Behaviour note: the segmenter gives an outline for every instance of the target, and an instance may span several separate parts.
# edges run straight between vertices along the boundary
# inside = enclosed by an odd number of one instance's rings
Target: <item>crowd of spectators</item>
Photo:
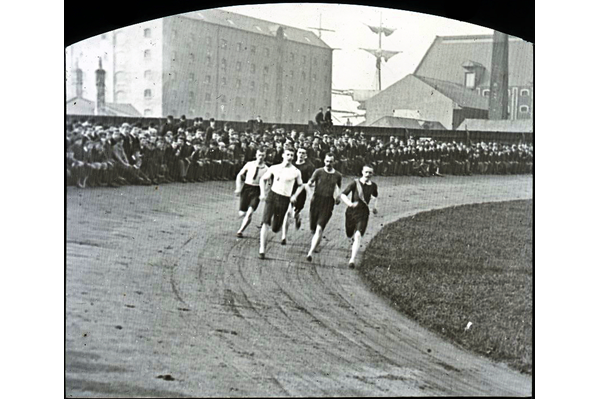
[[[450,175],[494,174],[533,174],[533,145],[524,143],[508,144],[480,142],[444,142],[423,138],[415,139],[404,133],[399,136],[367,136],[360,132],[347,129],[340,135],[286,131],[276,126],[265,128],[262,123],[249,123],[246,130],[238,132],[227,124],[220,126],[212,119],[207,126],[201,119],[190,121],[183,117],[177,122],[170,116],[164,125],[144,127],[125,123],[119,126],[104,126],[88,121],[68,124],[66,135],[66,167],[67,185],[75,185],[79,187],[163,184],[173,182],[199,182],[211,180],[232,180],[245,163],[255,159],[256,149],[262,146],[266,151],[266,164],[271,165],[281,163],[284,147],[307,148],[309,162],[321,168],[326,153],[333,153],[335,157],[334,168],[345,175],[358,176],[363,165],[367,163],[373,165],[376,175],[383,176],[400,175],[425,177]]]

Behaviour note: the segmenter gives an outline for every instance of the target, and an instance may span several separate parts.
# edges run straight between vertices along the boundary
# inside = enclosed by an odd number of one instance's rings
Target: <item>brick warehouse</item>
[[[66,50],[67,78],[67,98],[68,102],[77,96],[75,77],[78,69],[82,71],[84,85],[78,95],[88,100],[96,99],[94,72],[101,57],[106,74],[106,102],[130,104],[146,117],[163,117],[169,114],[237,121],[244,121],[260,115],[263,120],[278,123],[304,123],[313,118],[319,107],[331,105],[332,49],[311,32],[229,12],[214,9],[183,14],[133,25],[74,44]]]

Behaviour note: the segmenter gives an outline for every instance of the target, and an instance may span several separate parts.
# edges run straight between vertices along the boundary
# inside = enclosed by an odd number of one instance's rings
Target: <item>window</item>
[[[190,53],[189,61],[192,62],[196,61],[195,60],[195,56],[194,53]]]
[[[293,62],[295,57],[294,53],[292,51],[290,54],[290,61]]]
[[[146,60],[150,60],[151,58],[151,51],[148,49],[144,51],[144,59]]]
[[[269,68],[270,67],[266,66],[264,68],[264,75],[267,75],[269,72]]]
[[[189,94],[189,98],[190,102],[194,102],[195,100],[195,93],[192,91],[190,91]]]
[[[239,42],[237,44],[237,51],[240,52],[242,51],[242,44],[243,43]]]
[[[241,62],[237,61],[239,62],[236,62],[236,71],[239,71],[237,72],[241,71],[241,66],[242,66]]]
[[[226,71],[227,65],[226,59],[224,57],[221,61],[221,69],[224,71]]]
[[[294,76],[294,72],[292,69],[290,72],[290,78],[292,78],[293,80]]]
[[[193,73],[189,73],[189,79],[190,81],[194,81],[195,79],[195,74]]]
[[[269,90],[269,86],[268,83],[264,83],[263,88],[264,93],[267,94]]]
[[[250,88],[251,90],[255,90],[255,83],[256,82],[252,81],[250,83]]]
[[[303,55],[303,64],[306,64],[306,59],[307,61],[306,55]]]
[[[151,70],[148,70],[144,71],[144,78],[147,79],[151,79],[152,77],[152,72]]]
[[[489,89],[485,89],[482,91],[482,95],[485,97],[489,97],[490,90]]]
[[[211,57],[210,55],[206,57],[206,64],[207,66],[211,66]]]
[[[530,92],[529,89],[521,89],[520,92],[520,96],[530,96]]]
[[[223,77],[221,81],[221,86],[226,86],[227,81],[226,78],[227,77]]]
[[[144,116],[151,116],[152,114],[152,110],[150,109],[145,109],[144,112]]]
[[[236,80],[236,86],[235,84],[236,89],[240,89],[241,87],[241,80],[239,79]]]
[[[225,39],[221,39],[220,44],[220,46],[221,48],[226,50],[227,48],[227,41]]]
[[[115,95],[115,102],[118,103],[124,103],[127,101],[127,97],[125,92],[123,91],[118,91]]]
[[[211,93],[205,93],[205,100],[206,102],[210,102],[211,100]]]
[[[312,80],[315,81],[316,81],[317,78],[316,73],[313,73]]]
[[[205,78],[204,83],[206,84],[210,84],[211,82],[211,77],[210,75],[206,75]]]
[[[264,107],[267,108],[268,108],[269,103],[268,99],[265,99],[264,102]]]
[[[306,80],[306,74],[303,70],[301,75],[303,80]]]
[[[145,89],[144,92],[144,98],[146,98],[147,99],[152,97],[152,93],[151,89]]]
[[[525,105],[521,105],[519,108],[519,112],[524,113],[528,113],[529,111],[529,106]]]
[[[303,95],[304,95],[304,88],[301,87],[300,90],[300,94]]]
[[[122,84],[126,83],[126,72],[122,71],[118,71],[115,75],[114,81],[115,79],[115,84]]]
[[[226,103],[226,97],[227,96],[223,95],[221,97],[221,103]]]
[[[176,61],[177,57],[177,52],[173,51],[175,52],[172,52],[172,61]]]
[[[293,86],[290,86],[289,89],[289,94],[293,94]]]
[[[144,37],[146,38],[150,38],[151,36],[151,29],[147,28],[145,29],[144,30]]]
[[[252,55],[255,55],[256,53],[256,46],[251,46],[250,51]]]
[[[254,74],[256,71],[256,66],[255,64],[251,64],[250,70],[252,71],[250,72]]]
[[[269,57],[270,55],[270,49],[268,48],[263,49],[265,50],[265,57]]]
[[[206,45],[209,46],[211,45],[212,40],[211,36],[207,36],[206,39]]]
[[[465,86],[468,88],[474,88],[475,86],[475,73],[473,72],[469,72],[465,73]]]

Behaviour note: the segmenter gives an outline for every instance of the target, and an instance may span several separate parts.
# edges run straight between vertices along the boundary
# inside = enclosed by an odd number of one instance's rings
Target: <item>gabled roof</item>
[[[279,27],[283,27],[284,37],[289,40],[318,47],[330,49],[330,47],[316,35],[310,31],[275,23],[268,21],[226,11],[218,9],[208,9],[195,12],[186,13],[178,15],[180,16],[236,29],[244,30],[249,32],[275,37]]]
[[[442,130],[446,129],[442,124],[436,121],[427,121],[408,118],[388,116],[385,116],[370,124],[370,126],[379,127],[403,128],[414,129]]]
[[[467,62],[478,63],[485,67],[483,77],[478,86],[489,86],[491,67],[493,40],[493,35],[478,35],[466,36],[437,36],[413,74],[417,75],[452,82],[463,85],[465,71],[463,64]],[[533,44],[516,37],[509,36],[509,86],[533,86]]]
[[[459,106],[465,108],[471,108],[475,109],[488,110],[489,99],[479,95],[471,90],[464,87],[464,86],[451,82],[419,76],[414,76],[418,79],[422,81],[436,90],[453,101]]]
[[[79,97],[75,97],[66,101],[67,114],[72,115],[95,115],[95,102]],[[133,105],[120,103],[106,103],[104,109],[100,115],[119,116],[127,116],[140,117],[142,116]]]

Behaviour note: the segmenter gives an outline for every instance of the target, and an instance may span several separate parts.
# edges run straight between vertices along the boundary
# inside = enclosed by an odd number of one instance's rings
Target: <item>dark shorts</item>
[[[248,211],[248,207],[252,207],[255,212],[259,206],[260,200],[260,186],[255,186],[244,184],[240,196],[240,211],[244,212]]]
[[[316,229],[318,224],[324,230],[332,215],[335,203],[335,199],[332,197],[326,197],[314,195],[311,201],[310,208],[310,228],[313,233]]]
[[[279,232],[282,226],[284,218],[290,203],[290,197],[282,196],[272,191],[271,190],[267,196],[263,217],[263,223],[271,226],[272,231],[276,233]]]
[[[353,237],[354,233],[358,230],[364,237],[367,228],[369,216],[369,211],[362,208],[354,209],[349,208],[346,210],[345,221],[346,236],[349,238]]]
[[[307,197],[307,195],[306,190],[303,190],[297,197],[296,201],[293,205],[294,207],[294,211],[297,213],[304,209]]]

